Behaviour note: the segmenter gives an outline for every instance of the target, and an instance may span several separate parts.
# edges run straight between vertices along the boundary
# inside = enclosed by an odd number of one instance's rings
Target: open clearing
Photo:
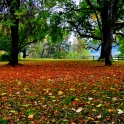
[[[114,62],[113,66],[104,66],[104,63],[95,61],[68,60],[60,60],[56,61],[52,60],[32,61],[20,61],[21,65],[14,67],[9,66],[4,63],[0,63],[0,124],[92,124],[124,124],[124,62]]]

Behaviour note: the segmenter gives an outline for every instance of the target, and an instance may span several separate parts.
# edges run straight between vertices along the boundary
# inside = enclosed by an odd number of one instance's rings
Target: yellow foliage
[[[2,25],[0,25],[0,32],[2,29]]]
[[[96,16],[94,13],[92,16],[92,19],[95,21],[97,21],[97,18]],[[99,18],[100,18],[100,14],[97,15],[98,17]]]
[[[0,54],[3,55],[5,54],[5,51],[0,51]]]

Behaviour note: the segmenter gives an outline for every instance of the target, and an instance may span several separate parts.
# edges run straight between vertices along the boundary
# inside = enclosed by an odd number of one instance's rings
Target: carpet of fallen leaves
[[[81,61],[77,60],[53,61],[47,61],[20,61],[21,65],[14,67],[7,65],[0,64],[0,124],[123,124],[124,122],[124,63],[114,63],[113,66],[104,66],[104,63],[95,61]]]

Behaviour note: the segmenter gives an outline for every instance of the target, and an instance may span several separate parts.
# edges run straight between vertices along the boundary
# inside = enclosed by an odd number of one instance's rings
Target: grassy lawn
[[[0,124],[124,124],[124,62],[114,62],[112,66],[104,66],[103,62],[92,61],[72,60],[39,60],[35,61],[27,60],[25,61],[20,61],[21,65],[14,67],[7,65],[6,66],[6,62],[0,62]]]

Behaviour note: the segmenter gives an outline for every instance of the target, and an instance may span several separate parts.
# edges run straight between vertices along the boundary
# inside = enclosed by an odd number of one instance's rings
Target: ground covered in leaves
[[[47,61],[44,60],[40,61],[20,61],[21,65],[14,67],[8,65],[0,64],[0,124],[123,124],[124,122],[124,62],[119,63],[117,62],[112,65],[114,66],[104,66],[104,63],[95,61],[84,61],[74,60],[76,61],[69,60],[53,61],[51,60]]]

